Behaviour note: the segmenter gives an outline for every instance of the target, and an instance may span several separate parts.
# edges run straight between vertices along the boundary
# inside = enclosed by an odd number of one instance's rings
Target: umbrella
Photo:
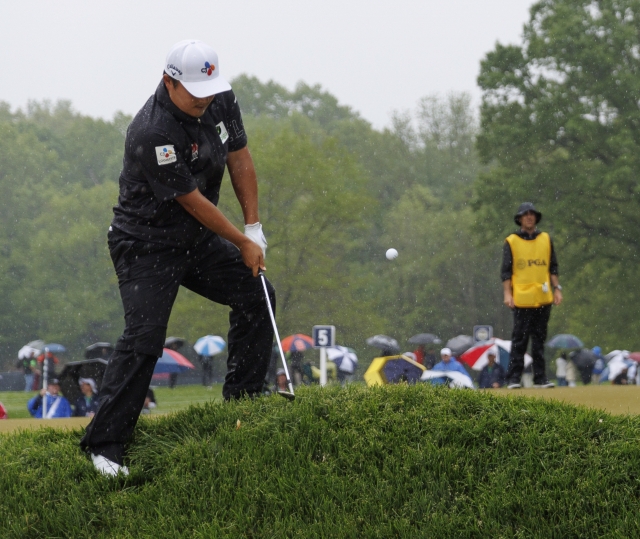
[[[450,380],[449,387],[454,388],[464,388],[464,387],[473,389],[474,387],[470,377],[459,372],[455,371],[437,371],[427,370],[422,373],[421,380],[424,381],[440,378],[446,378]]]
[[[409,343],[421,345],[430,344],[441,344],[442,341],[436,336],[432,334],[428,333],[422,333],[413,336],[407,340]]]
[[[193,347],[198,354],[209,357],[219,354],[225,349],[226,345],[225,341],[219,336],[208,335],[198,339]]]
[[[582,349],[581,350],[572,352],[569,356],[580,373],[582,381],[585,385],[590,383],[593,369],[598,358],[590,349]]]
[[[35,340],[28,343],[27,346],[31,347],[39,351],[40,352],[42,351],[46,343],[42,340],[38,339],[39,340]]]
[[[88,359],[102,358],[107,359],[110,355],[113,352],[114,348],[112,344],[107,342],[98,342],[85,347],[85,358]]]
[[[628,369],[628,366],[620,353],[619,355],[610,360],[607,366],[608,370],[609,368],[608,380],[612,381],[620,374],[626,369]]]
[[[353,349],[341,346],[326,347],[327,358],[331,361],[334,362],[340,371],[350,374],[354,372],[358,359]]]
[[[165,341],[164,346],[171,349],[176,350],[180,349],[185,343],[187,341],[183,338],[175,337],[173,336],[169,336]]]
[[[546,344],[549,348],[569,349],[576,348],[583,348],[584,346],[583,342],[577,337],[573,335],[569,334],[558,334],[551,338]]]
[[[195,369],[195,366],[187,359],[183,355],[176,351],[165,348],[164,347],[162,356],[158,360],[154,369],[153,374],[174,373],[179,373],[191,369]]]
[[[375,358],[365,373],[364,378],[368,386],[382,385],[404,381],[415,383],[426,368],[404,355],[395,355]]]
[[[65,353],[66,349],[63,345],[55,343],[48,343],[50,344],[45,344],[44,348],[45,348],[50,352],[54,354],[61,353]]]
[[[402,382],[415,383],[419,380],[423,372],[424,372],[420,365],[405,356],[400,356],[400,357],[388,360],[383,367],[382,371],[389,384]]]
[[[312,338],[306,335],[302,334],[294,334],[284,338],[281,342],[283,351],[287,352],[291,352],[295,351],[302,352],[308,349],[313,348],[314,343]]]
[[[99,392],[108,361],[103,358],[92,359],[67,363],[58,377],[62,393],[73,404],[82,394],[78,384],[79,378],[93,378],[96,383]]]
[[[32,355],[36,356],[40,354],[40,350],[32,347],[28,345],[24,345],[19,351],[18,354],[18,358],[21,359],[25,359],[31,357]]]
[[[510,359],[511,341],[508,341],[496,338],[493,338],[476,344],[460,355],[459,359],[474,370],[479,371],[483,369],[488,363],[488,353],[493,350],[496,355],[496,361],[507,371]],[[532,364],[532,357],[527,353],[525,353],[524,367]]]
[[[366,344],[373,347],[381,349],[383,351],[387,351],[392,353],[397,353],[400,349],[397,341],[389,336],[383,335],[376,335],[371,337],[366,340]]]
[[[446,347],[450,348],[454,357],[458,357],[467,350],[472,347],[475,343],[473,337],[466,335],[459,335],[447,341]]]

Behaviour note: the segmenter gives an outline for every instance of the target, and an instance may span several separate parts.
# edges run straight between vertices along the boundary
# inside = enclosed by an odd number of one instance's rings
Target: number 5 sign
[[[312,335],[315,348],[320,348],[320,385],[325,386],[327,382],[327,367],[326,363],[327,359],[326,352],[326,347],[335,346],[335,326],[327,325],[317,325],[312,327]]]
[[[314,326],[313,325],[312,334],[315,348],[327,347],[335,345],[335,326],[325,325],[318,325]]]

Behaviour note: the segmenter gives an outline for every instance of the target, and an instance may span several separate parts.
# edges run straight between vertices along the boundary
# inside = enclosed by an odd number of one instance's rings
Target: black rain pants
[[[509,366],[506,377],[507,383],[519,383],[524,367],[524,359],[530,337],[532,345],[531,353],[533,361],[532,365],[534,384],[542,384],[547,382],[545,370],[544,347],[547,336],[547,328],[551,310],[551,305],[546,305],[538,308],[514,308],[514,322]]]
[[[122,464],[125,444],[131,436],[143,406],[157,359],[161,356],[169,318],[180,285],[214,302],[230,306],[227,372],[223,389],[225,400],[261,394],[271,355],[273,332],[261,278],[254,278],[235,245],[209,232],[189,250],[138,240],[115,230],[109,232],[109,249],[116,272],[125,313],[125,328],[109,360],[99,392],[99,408],[80,443],[81,448]],[[275,291],[267,281],[271,304],[275,312]]]

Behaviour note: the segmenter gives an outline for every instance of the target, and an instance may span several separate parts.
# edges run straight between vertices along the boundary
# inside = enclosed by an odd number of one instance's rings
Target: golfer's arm
[[[246,146],[240,150],[233,152],[229,152],[227,159],[227,166],[234,191],[242,209],[245,224],[253,224],[259,222],[257,177],[251,155]]]
[[[176,201],[191,215],[203,225],[223,238],[228,240],[239,248],[245,243],[251,240],[236,228],[213,203],[204,197],[200,191],[197,189],[188,194],[176,197]]]

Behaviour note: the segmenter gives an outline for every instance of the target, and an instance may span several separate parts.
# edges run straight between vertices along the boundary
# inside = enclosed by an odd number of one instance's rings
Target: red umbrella
[[[164,348],[162,357],[159,358],[154,369],[154,374],[169,373],[176,373],[183,372],[190,369],[195,369],[195,366],[186,358],[183,355],[176,351]]]
[[[308,349],[313,348],[313,339],[307,335],[301,334],[296,334],[288,336],[281,341],[283,351],[304,351]]]

